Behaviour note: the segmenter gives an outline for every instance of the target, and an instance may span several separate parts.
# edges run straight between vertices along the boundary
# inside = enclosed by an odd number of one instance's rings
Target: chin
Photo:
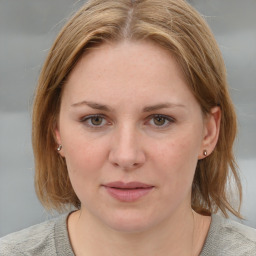
[[[135,214],[131,212],[129,213],[123,213],[110,215],[108,219],[105,219],[105,224],[110,228],[118,232],[127,233],[140,233],[144,231],[148,230],[158,223],[157,222],[157,221],[150,218],[144,214]]]

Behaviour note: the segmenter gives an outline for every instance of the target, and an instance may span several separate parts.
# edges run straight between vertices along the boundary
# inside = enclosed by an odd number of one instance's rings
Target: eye
[[[153,126],[157,127],[158,128],[163,128],[167,127],[172,123],[175,121],[174,118],[168,116],[162,115],[156,114],[158,115],[154,115],[150,117],[149,123]]]
[[[107,122],[105,118],[103,117],[105,116],[99,115],[89,115],[91,116],[86,116],[81,119],[81,122],[85,123],[88,126],[92,128],[98,128],[102,127],[107,124]]]

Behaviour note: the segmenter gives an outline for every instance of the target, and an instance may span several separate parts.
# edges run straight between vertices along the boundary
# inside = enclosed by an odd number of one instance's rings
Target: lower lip
[[[147,195],[153,188],[153,187],[144,188],[130,189],[121,189],[110,187],[105,187],[108,193],[114,198],[120,200],[118,201],[127,202],[133,202]]]

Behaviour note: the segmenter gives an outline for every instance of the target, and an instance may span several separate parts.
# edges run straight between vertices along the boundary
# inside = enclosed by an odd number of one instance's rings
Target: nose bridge
[[[131,123],[127,122],[117,127],[116,127],[112,142],[111,149],[109,157],[110,161],[115,165],[125,169],[129,168],[133,168],[138,166],[142,164],[145,160],[145,156],[141,146],[140,134],[136,126]]]

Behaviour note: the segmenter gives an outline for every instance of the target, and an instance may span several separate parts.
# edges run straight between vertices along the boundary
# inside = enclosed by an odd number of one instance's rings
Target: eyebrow
[[[143,112],[150,112],[166,108],[182,107],[184,107],[186,106],[181,104],[167,103],[162,103],[160,104],[153,105],[151,106],[147,106],[143,108]]]
[[[99,110],[109,112],[113,111],[114,110],[110,107],[106,105],[100,104],[95,102],[85,101],[80,101],[82,102],[75,103],[70,106],[75,107],[77,107],[85,105],[90,107],[90,108]],[[181,104],[167,103],[161,103],[159,104],[154,105],[150,106],[147,106],[143,108],[143,112],[150,112],[166,108],[183,107],[185,107],[186,106]]]
[[[106,105],[101,104],[93,102],[87,101],[80,101],[82,102],[75,103],[70,106],[75,107],[86,105],[92,108],[93,109],[101,110],[104,111],[108,112],[112,111],[112,108],[111,108]]]

